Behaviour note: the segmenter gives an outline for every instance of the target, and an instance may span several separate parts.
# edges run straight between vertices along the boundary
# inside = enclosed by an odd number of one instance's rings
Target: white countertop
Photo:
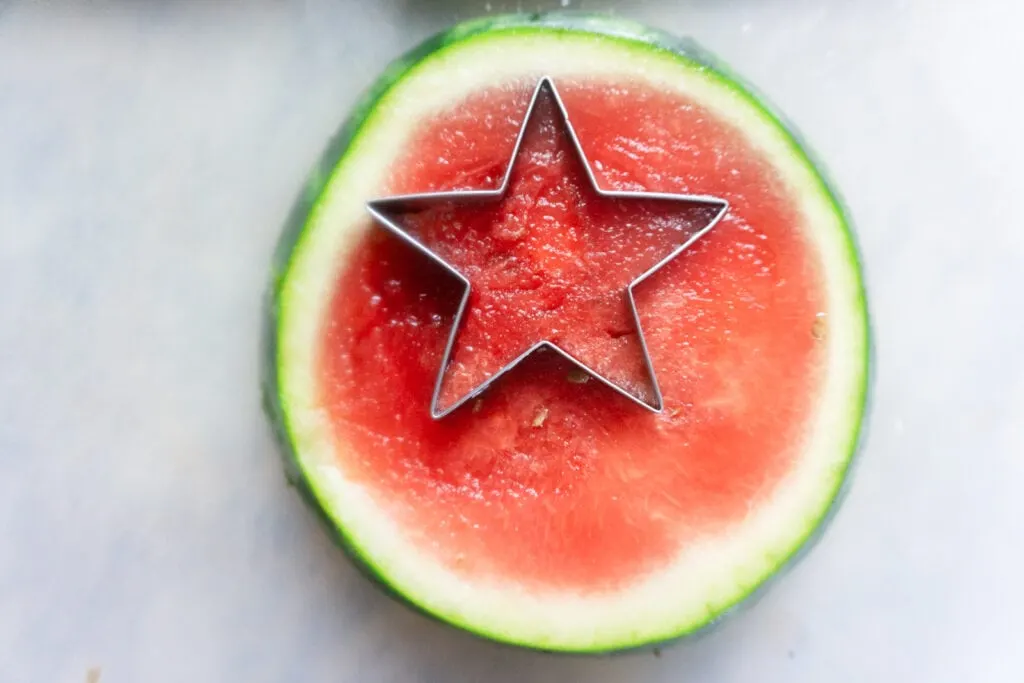
[[[0,682],[81,683],[98,666],[103,683],[437,682],[957,683],[1024,682],[1024,222],[1024,132],[1020,34],[1024,11],[1008,0],[775,0],[620,2],[619,12],[696,38],[761,87],[794,120],[830,168],[854,213],[869,273],[878,357],[871,430],[849,499],[821,544],[754,607],[703,639],[662,652],[600,660],[546,656],[494,646],[428,621],[380,595],[352,570],[285,482],[259,407],[257,330],[268,259],[278,231],[301,182],[356,95],[388,60],[436,28],[485,11],[483,0],[136,2],[18,2],[0,4]]]

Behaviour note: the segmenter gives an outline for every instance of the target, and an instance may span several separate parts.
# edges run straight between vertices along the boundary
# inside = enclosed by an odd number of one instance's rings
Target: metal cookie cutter
[[[728,200],[712,196],[640,191],[605,190],[599,186],[552,79],[546,76],[538,82],[520,127],[502,182],[497,189],[451,191],[400,195],[374,200],[367,203],[367,210],[382,227],[447,271],[461,283],[464,289],[456,312],[435,383],[430,407],[431,417],[441,419],[479,395],[535,351],[547,349],[561,356],[601,383],[637,404],[658,414],[663,410],[663,398],[640,322],[634,296],[634,289],[715,227],[728,210]],[[395,222],[390,215],[421,209],[440,203],[461,204],[500,201],[508,190],[515,162],[537,103],[543,93],[550,95],[594,192],[600,196],[612,199],[655,200],[708,205],[719,208],[710,222],[628,284],[626,294],[640,345],[643,362],[651,383],[654,398],[650,403],[629,392],[549,340],[539,340],[446,408],[439,408],[443,382],[469,300],[471,284],[468,278]]]

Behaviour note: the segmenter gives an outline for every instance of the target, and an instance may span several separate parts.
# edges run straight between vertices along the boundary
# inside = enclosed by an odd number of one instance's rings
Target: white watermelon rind
[[[263,385],[265,405],[287,459],[290,476],[361,569],[397,598],[442,621],[498,641],[549,651],[610,652],[652,645],[701,632],[754,595],[809,546],[835,510],[863,431],[871,374],[870,328],[860,258],[848,215],[822,169],[789,126],[762,97],[693,43],[624,20],[576,14],[555,13],[496,17],[462,24],[431,38],[391,65],[371,88],[328,147],[295,206],[276,253],[267,304]],[[449,105],[475,89],[506,77],[605,73],[645,79],[663,88],[681,88],[736,122],[780,168],[805,206],[808,235],[821,250],[829,291],[829,378],[803,458],[817,466],[806,476],[795,470],[792,487],[780,486],[778,512],[743,526],[755,530],[748,539],[713,539],[710,549],[692,549],[687,571],[671,572],[618,599],[557,595],[533,595],[507,585],[469,585],[402,539],[401,531],[339,467],[328,418],[316,400],[316,352],[324,310],[347,252],[369,226],[362,208],[417,120]]]

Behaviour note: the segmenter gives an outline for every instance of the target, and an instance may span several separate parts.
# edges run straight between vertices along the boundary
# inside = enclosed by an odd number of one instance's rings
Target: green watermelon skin
[[[490,640],[495,639],[462,627],[427,611],[388,582],[331,519],[314,493],[314,488],[299,463],[298,454],[287,428],[285,408],[278,381],[278,338],[282,286],[291,265],[293,253],[335,169],[343,159],[379,100],[422,59],[455,43],[486,34],[557,32],[593,34],[668,54],[690,64],[697,63],[731,83],[737,93],[771,117],[789,138],[793,153],[806,159],[815,169],[836,213],[845,219],[848,258],[862,276],[859,303],[865,323],[866,370],[859,403],[859,433],[851,448],[840,488],[834,492],[831,504],[795,551],[783,560],[772,576],[727,609],[696,630],[679,633],[668,639],[608,649],[576,650],[549,649],[516,642],[502,644],[556,654],[607,655],[637,651],[648,651],[704,635],[730,616],[754,604],[774,582],[812,549],[839,509],[849,490],[852,468],[866,438],[874,372],[874,350],[861,257],[849,212],[824,166],[807,145],[794,125],[763,95],[720,60],[689,38],[681,37],[622,18],[581,12],[564,11],[498,15],[462,22],[428,38],[393,61],[362,94],[309,173],[289,213],[271,259],[269,285],[264,295],[260,382],[263,408],[283,460],[286,479],[321,521],[337,546],[342,550],[359,572],[387,595],[415,611],[441,623]]]

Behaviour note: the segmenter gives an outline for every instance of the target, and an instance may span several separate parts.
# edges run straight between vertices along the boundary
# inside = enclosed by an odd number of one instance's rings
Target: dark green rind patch
[[[270,284],[265,301],[261,384],[264,408],[284,458],[286,477],[314,511],[355,566],[376,585],[406,605],[441,622],[493,640],[537,650],[583,654],[606,654],[658,647],[707,632],[731,614],[754,603],[770,585],[812,548],[834,517],[848,489],[854,457],[866,435],[866,417],[873,374],[873,347],[859,251],[845,206],[819,160],[814,157],[793,126],[761,93],[694,42],[620,18],[571,12],[556,12],[536,14],[516,14],[484,18],[461,23],[422,42],[391,63],[357,102],[304,183],[303,189],[289,214],[272,259]],[[293,255],[336,167],[345,157],[367,119],[382,97],[424,58],[452,45],[483,34],[534,34],[539,31],[594,34],[671,55],[714,72],[754,107],[766,113],[786,135],[793,155],[804,159],[817,173],[822,194],[829,197],[835,214],[844,220],[847,256],[860,277],[858,296],[864,322],[865,373],[858,396],[848,452],[842,472],[837,472],[837,487],[830,495],[831,503],[789,555],[780,558],[773,570],[758,584],[697,628],[676,633],[666,640],[625,643],[610,648],[546,650],[531,643],[502,640],[500,634],[481,634],[432,613],[390,584],[327,514],[301,465],[288,427],[287,406],[279,390],[278,340],[282,286],[287,277]]]

